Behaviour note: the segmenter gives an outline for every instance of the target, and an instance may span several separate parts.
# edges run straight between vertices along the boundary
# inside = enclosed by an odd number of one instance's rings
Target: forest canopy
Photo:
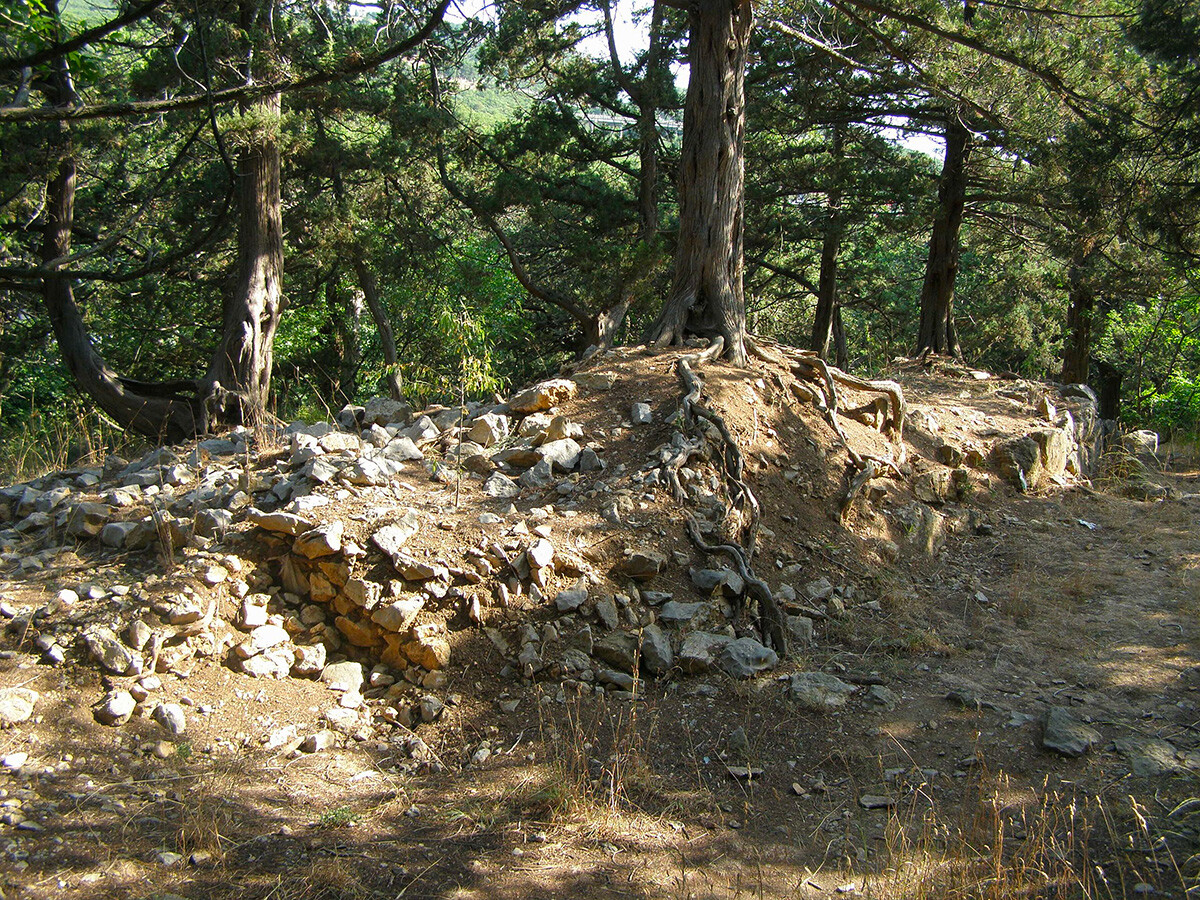
[[[548,2],[499,1],[469,13],[445,0],[295,3],[284,0],[90,2],[0,0],[0,428],[6,436],[60,426],[72,415],[79,450],[106,427],[172,440],[234,424],[321,414],[376,394],[452,403],[501,391],[599,346],[723,336],[729,359],[741,363],[748,331],[814,350],[844,369],[876,374],[895,356],[937,353],[994,371],[1089,384],[1117,398],[1126,424],[1194,435],[1200,424],[1196,202],[1200,148],[1200,13],[1170,0],[1088,0],[1075,4],[865,0],[692,0]]]

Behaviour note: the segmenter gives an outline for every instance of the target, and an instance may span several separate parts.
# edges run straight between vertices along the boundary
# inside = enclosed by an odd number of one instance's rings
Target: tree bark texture
[[[680,344],[688,333],[709,337],[724,336],[726,357],[739,365],[745,362],[746,315],[743,288],[744,146],[745,117],[744,77],[753,19],[750,0],[697,0],[690,10],[689,62],[690,74],[685,107],[679,182],[680,225],[673,282],[663,309],[647,336],[658,346]]]
[[[613,345],[617,334],[626,317],[632,298],[626,297],[608,308],[600,311],[583,323],[584,329],[583,343],[585,348],[610,349]]]
[[[843,318],[842,308],[839,304],[834,307],[833,326],[833,341],[835,349],[835,366],[844,371],[849,371],[849,359],[848,346]]]
[[[147,384],[120,377],[96,351],[80,311],[75,302],[71,280],[65,274],[46,274],[42,280],[43,298],[62,356],[77,386],[121,425],[158,440],[179,440],[203,430],[206,424],[203,405],[195,396],[196,382]],[[44,263],[69,257],[76,185],[76,162],[69,156],[61,161],[57,172],[47,185],[47,199],[41,256]]]
[[[366,303],[379,334],[386,371],[384,377],[385,387],[390,398],[394,400],[402,400],[402,381],[399,368],[397,347],[390,319],[379,292],[377,279],[361,253],[357,253],[354,258],[354,267]]]
[[[639,189],[638,201],[639,215],[639,240],[649,244],[657,239],[659,218],[658,177],[658,137],[657,114],[660,97],[659,87],[663,72],[667,70],[663,62],[662,43],[663,3],[657,2],[653,5],[650,29],[650,42],[644,79],[638,88],[636,100],[638,107]]]
[[[938,209],[932,227],[924,282],[920,299],[920,321],[917,351],[938,353],[961,357],[961,348],[954,323],[954,290],[959,262],[959,233],[964,215],[966,186],[966,170],[970,149],[970,133],[957,117],[953,115],[948,118],[945,131],[946,151],[938,191]]]
[[[831,342],[833,338],[835,315],[837,307],[837,262],[841,239],[842,226],[840,209],[842,192],[837,174],[840,167],[843,148],[843,126],[835,124],[832,128],[832,149],[834,182],[827,194],[827,209],[820,261],[817,300],[810,346],[822,359],[828,361]]]
[[[1076,383],[1087,384],[1089,372],[1095,302],[1095,292],[1089,276],[1089,264],[1093,251],[1094,241],[1088,240],[1078,246],[1068,266],[1068,306],[1066,337],[1064,343],[1061,379],[1064,384]]]
[[[223,306],[222,338],[213,359],[208,378],[214,406],[222,420],[248,425],[262,420],[268,404],[273,358],[273,342],[282,307],[283,250],[279,144],[275,130],[281,110],[281,95],[273,93],[256,102],[255,110],[264,122],[262,136],[239,153],[238,168],[240,210],[238,271],[234,289],[226,296]]]

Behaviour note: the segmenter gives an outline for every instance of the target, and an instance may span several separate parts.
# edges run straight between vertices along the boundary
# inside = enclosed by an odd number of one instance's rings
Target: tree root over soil
[[[740,535],[743,547],[731,543],[711,545],[704,541],[696,518],[687,512],[687,533],[698,549],[707,554],[720,552],[730,556],[746,585],[744,603],[748,608],[751,602],[757,605],[759,629],[764,645],[771,646],[782,657],[788,654],[783,612],[766,583],[754,575],[751,564],[761,512],[760,504],[744,478],[744,458],[723,417],[704,406],[700,401],[703,384],[693,368],[720,356],[725,341],[718,336],[704,351],[682,357],[677,364],[677,372],[683,387],[682,414],[685,436],[681,446],[663,463],[662,469],[677,502],[683,503],[686,496],[678,476],[679,470],[692,459],[708,460],[712,457],[707,438],[697,426],[698,418],[707,422],[720,438],[722,449],[720,458],[730,499],[729,509],[738,515],[742,523],[734,531]]]
[[[683,504],[687,497],[678,472],[692,460],[707,462],[714,458],[708,439],[714,431],[721,441],[720,460],[729,497],[728,511],[737,519],[732,531],[739,543],[706,543],[695,516],[686,512],[688,538],[705,554],[722,553],[730,557],[747,586],[743,603],[757,605],[759,630],[764,644],[772,647],[783,657],[787,652],[784,611],[766,583],[753,574],[752,561],[761,513],[760,504],[744,478],[744,457],[723,417],[701,403],[703,384],[695,369],[721,355],[725,342],[719,336],[703,351],[680,357],[676,370],[684,391],[681,407],[683,435],[675,438],[660,467],[677,503]],[[860,379],[829,365],[814,352],[796,350],[772,343],[773,352],[767,351],[765,340],[746,338],[745,345],[751,356],[791,371],[800,381],[790,383],[791,392],[801,401],[811,403],[820,411],[846,451],[849,459],[848,488],[840,501],[839,516],[844,521],[857,498],[864,492],[871,480],[887,472],[900,476],[898,465],[904,461],[903,431],[907,409],[901,387],[893,381]],[[889,440],[894,450],[885,457],[861,452],[852,447],[838,417],[841,402],[837,386],[883,395],[864,407],[844,413],[861,420],[870,420]],[[697,426],[697,419],[708,423],[708,434]]]
[[[793,375],[811,383],[794,382],[790,390],[800,400],[812,403],[821,413],[847,452],[853,472],[848,475],[848,489],[840,504],[839,517],[844,521],[858,496],[862,494],[872,479],[888,472],[900,477],[899,465],[905,461],[903,433],[907,409],[902,389],[895,381],[862,379],[829,365],[814,352],[794,349],[772,344],[780,356],[776,357],[766,350],[764,340],[747,338],[746,345],[750,354],[763,361],[789,368]],[[861,391],[879,393],[883,396],[863,407],[843,413],[862,421],[869,415],[875,420],[880,401],[886,400],[886,409],[876,427],[888,438],[894,449],[894,455],[880,456],[861,452],[852,447],[838,419],[840,403],[837,385]]]

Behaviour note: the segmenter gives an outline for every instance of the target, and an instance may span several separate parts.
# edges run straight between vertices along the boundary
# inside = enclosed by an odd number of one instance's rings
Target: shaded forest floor
[[[4,897],[73,898],[536,898],[1187,896],[1200,874],[1200,730],[1200,471],[1186,465],[1155,475],[1171,499],[1139,502],[1101,485],[1056,484],[1022,495],[992,476],[946,515],[962,520],[929,555],[883,533],[890,509],[911,502],[910,485],[897,480],[867,513],[842,525],[834,514],[842,471],[836,443],[816,416],[787,409],[792,424],[768,416],[771,392],[751,375],[716,364],[702,374],[750,462],[748,478],[764,506],[765,535],[757,566],[768,582],[828,579],[845,599],[816,622],[816,640],[756,679],[679,673],[639,683],[637,702],[600,692],[569,692],[551,678],[522,679],[480,627],[458,627],[446,680],[430,690],[444,705],[435,721],[413,726],[405,755],[368,733],[316,753],[265,749],[273,734],[294,724],[303,735],[332,703],[327,685],[304,679],[253,679],[204,658],[182,676],[164,673],[161,697],[183,704],[188,731],[171,739],[145,714],[116,730],[96,723],[92,710],[106,683],[90,660],[50,666],[23,634],[7,633],[0,665],[0,688],[28,687],[40,694],[35,719],[0,734],[0,859]],[[680,395],[670,354],[619,358],[615,390],[577,403],[570,416],[605,438],[608,465],[634,467],[670,433],[666,422]],[[915,459],[962,424],[975,422],[995,438],[1021,434],[1037,421],[1033,407],[997,396],[998,382],[916,374],[906,379]],[[16,606],[44,603],[63,587],[140,582],[183,564],[151,553],[113,555],[90,542],[63,549],[43,571],[0,582],[5,601]],[[428,549],[443,551],[477,537],[480,509],[501,508],[469,486],[456,513],[447,512],[456,487],[431,481],[415,486],[413,496],[437,495],[444,526],[426,537]],[[641,494],[622,528],[698,565],[668,494]],[[788,676],[805,671],[832,673],[858,689],[843,708],[814,713],[793,701]],[[1089,751],[1074,759],[1043,748],[1044,717],[1050,708],[1067,708],[1099,735]],[[555,621],[546,609],[519,607],[488,610],[485,623],[500,630]],[[661,427],[638,445],[622,421],[632,400],[649,402]],[[685,600],[695,593],[680,562],[652,584]],[[246,529],[228,549],[253,566],[257,539]],[[598,503],[553,526],[582,533]],[[519,497],[514,522],[547,498]],[[848,427],[852,442],[877,439]]]

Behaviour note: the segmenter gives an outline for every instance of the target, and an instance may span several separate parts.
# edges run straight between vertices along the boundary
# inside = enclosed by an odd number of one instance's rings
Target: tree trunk
[[[849,371],[849,361],[848,348],[841,305],[837,305],[834,309],[833,328],[833,339],[835,350],[835,365],[844,371]]]
[[[659,216],[658,191],[658,140],[657,111],[660,97],[659,82],[666,67],[662,65],[662,27],[664,7],[662,2],[654,2],[650,27],[650,41],[644,77],[638,91],[639,181],[638,207],[639,211],[639,240],[649,245],[657,240]]]
[[[195,397],[197,383],[185,381],[157,384],[142,383],[119,377],[95,350],[89,333],[74,299],[70,277],[55,273],[44,275],[42,281],[43,297],[62,357],[77,386],[94,400],[98,406],[123,426],[158,440],[177,441],[205,430],[204,406]],[[76,163],[69,155],[61,161],[56,176],[47,184],[47,199],[41,256],[43,265],[70,255],[76,184]]]
[[[325,283],[325,300],[334,334],[334,351],[337,357],[337,366],[332,376],[329,392],[336,408],[352,402],[357,392],[357,380],[362,361],[361,342],[361,331],[363,304],[363,294],[359,291],[350,291],[343,297],[340,289],[341,277],[340,267],[336,264]]]
[[[227,295],[224,302],[222,339],[213,358],[208,377],[213,407],[223,421],[238,424],[252,424],[263,420],[267,408],[273,359],[273,343],[282,307],[283,250],[279,145],[277,131],[281,109],[281,95],[271,93],[252,105],[260,121],[258,138],[240,152],[238,163],[240,212],[239,233],[239,266],[234,290]]]
[[[1095,296],[1088,270],[1095,241],[1089,239],[1080,244],[1073,255],[1068,268],[1068,296],[1069,302],[1066,339],[1064,343],[1061,379],[1064,384],[1077,383],[1086,384],[1089,376]]]
[[[590,348],[605,349],[610,349],[614,345],[616,335],[624,321],[632,299],[627,296],[612,306],[597,313],[584,323],[584,342],[585,350]]]
[[[1119,419],[1121,389],[1124,373],[1112,364],[1104,360],[1097,360],[1098,382],[1098,401],[1099,405],[1098,414],[1101,419],[1114,420]]]
[[[361,252],[357,252],[354,258],[354,267],[367,305],[380,337],[385,366],[384,383],[389,396],[393,400],[402,400],[402,384],[398,362],[397,346],[390,320],[381,298],[374,273],[367,264]]]
[[[833,182],[827,194],[827,213],[821,253],[817,300],[810,346],[822,359],[828,360],[837,306],[837,261],[841,238],[841,222],[840,207],[842,195],[839,174],[843,150],[844,132],[843,126],[836,124],[832,127],[832,144]]]
[[[41,256],[42,265],[51,271],[42,276],[42,297],[63,359],[78,388],[122,426],[159,440],[176,441],[207,429],[205,406],[196,396],[198,385],[193,381],[146,383],[119,376],[96,351],[89,332],[75,301],[71,279],[58,271],[70,255],[77,179],[77,169],[66,126],[60,126],[59,151],[63,154],[56,173],[47,183]],[[59,57],[43,89],[52,106],[67,106],[78,102],[67,58]],[[52,16],[58,17],[58,3],[52,0],[47,7]]]
[[[939,203],[930,238],[925,278],[920,300],[920,321],[917,353],[927,351],[961,357],[962,353],[954,323],[953,303],[955,282],[959,263],[959,234],[964,212],[966,187],[966,169],[970,148],[970,133],[957,116],[951,115],[946,122],[946,151],[938,192]]]
[[[743,288],[744,144],[745,117],[744,76],[753,17],[749,0],[697,0],[690,10],[689,60],[690,74],[685,106],[679,187],[680,227],[673,282],[663,309],[648,333],[648,341],[660,346],[682,343],[686,333],[725,338],[725,356],[739,365],[745,362],[746,315]]]

